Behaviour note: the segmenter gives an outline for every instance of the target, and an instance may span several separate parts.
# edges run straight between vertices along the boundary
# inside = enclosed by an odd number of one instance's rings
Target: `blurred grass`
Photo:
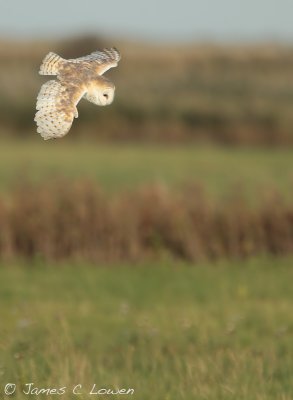
[[[79,239],[86,236],[80,228],[74,210],[91,217],[85,220],[86,233],[91,236],[89,228],[94,219],[83,196],[75,197],[72,182],[94,181],[119,200],[121,191],[157,183],[165,205],[174,202],[173,191],[164,191],[164,185],[176,189],[197,181],[213,200],[244,191],[252,200],[261,202],[264,193],[277,191],[282,201],[270,201],[273,224],[266,220],[266,230],[283,243],[282,230],[285,225],[280,216],[284,199],[292,200],[292,76],[293,54],[291,47],[268,46],[235,48],[208,45],[164,48],[118,43],[123,55],[120,67],[108,73],[117,86],[117,96],[112,106],[102,110],[88,104],[81,104],[80,117],[69,136],[59,141],[44,142],[34,132],[33,120],[36,96],[43,79],[37,75],[40,62],[47,51],[54,50],[67,57],[81,56],[105,45],[87,40],[77,45],[74,39],[70,43],[0,44],[0,114],[2,139],[0,143],[0,181],[1,201],[12,193],[18,201],[13,221],[19,228],[16,244],[26,247],[32,259],[43,257],[39,246],[31,247],[29,229],[44,246],[48,245],[51,233],[56,231],[78,250]],[[0,267],[0,390],[9,381],[19,385],[14,399],[23,398],[19,390],[24,383],[33,382],[40,387],[69,387],[81,383],[86,393],[94,382],[99,387],[134,387],[137,399],[185,399],[290,400],[293,393],[293,325],[292,258],[268,258],[206,264],[200,261],[195,266],[165,262],[132,266],[121,263],[112,267],[81,265],[12,262],[10,244]],[[155,212],[154,223],[166,218],[177,235],[183,234],[172,207],[166,217],[156,205],[157,197],[151,195],[144,208]],[[58,191],[50,192],[48,181],[63,182],[72,203],[65,201],[60,209],[65,220],[64,225],[53,207],[46,208],[58,194],[57,205],[64,200]],[[231,200],[226,203],[227,216],[218,236],[231,233],[231,210],[243,210],[242,193],[230,209]],[[121,203],[118,223],[126,229],[135,209],[128,200],[127,207]],[[247,226],[252,233],[260,229],[260,222],[253,225],[243,212],[233,226]],[[30,196],[35,193],[26,182],[42,183],[43,204]],[[0,240],[9,245],[12,234],[3,222]],[[113,243],[110,253],[118,247],[106,218],[105,231]],[[119,245],[124,249],[127,236],[122,229]],[[223,146],[194,145],[195,141],[217,143]],[[194,199],[201,190],[193,190],[190,203],[197,205]],[[251,245],[240,228],[240,240]],[[11,188],[20,183],[23,190],[11,192]],[[0,215],[4,222],[12,222],[10,215]],[[91,139],[96,138],[116,144],[101,144]],[[188,239],[196,244],[196,238],[188,234]],[[173,234],[168,223],[164,231]],[[231,143],[245,147],[228,147]],[[69,392],[62,398],[73,398]],[[229,238],[235,243],[234,232]],[[288,212],[287,222],[293,220]],[[6,256],[10,261],[3,266]],[[139,231],[148,234],[145,227]],[[7,209],[4,200],[2,211]],[[23,140],[9,139],[14,136]]]
[[[265,190],[275,189],[285,196],[289,196],[293,181],[292,159],[293,153],[291,149],[255,148],[240,148],[201,146],[179,146],[119,144],[108,145],[89,142],[60,141],[44,142],[37,136],[35,140],[29,139],[25,141],[9,140],[1,141],[0,154],[0,190],[5,193],[16,183],[25,179],[34,182],[43,182],[47,180],[63,177],[74,180],[82,178],[91,179],[97,182],[105,189],[111,192],[156,182],[165,184],[172,187],[177,187],[190,181],[202,183],[208,194],[218,197],[227,195],[232,189],[243,190],[253,199]]]
[[[213,265],[203,264],[193,268],[187,265],[166,263],[133,267],[124,265],[117,268],[93,268],[82,265],[59,265],[58,269],[37,262],[32,265],[10,264],[0,268],[1,303],[0,358],[1,383],[14,382],[19,386],[14,398],[19,399],[24,396],[20,391],[21,385],[33,381],[37,387],[68,387],[68,393],[62,398],[73,398],[69,391],[74,384],[82,384],[85,393],[95,382],[99,388],[105,387],[134,388],[136,393],[131,397],[143,400],[151,399],[245,399],[288,400],[292,398],[293,322],[291,310],[293,303],[292,281],[293,277],[292,259],[255,259],[248,262],[220,263]]]
[[[185,185],[179,190],[170,190],[166,186],[157,184],[123,192],[118,192],[112,196],[106,195],[99,185],[85,179],[75,182],[62,179],[34,186],[25,181],[8,195],[8,200],[0,196],[0,260],[23,257],[28,260],[39,258],[47,260],[81,260],[85,262],[128,262],[152,260],[161,260],[167,257],[193,262],[220,259],[242,259],[264,254],[280,255],[293,254],[293,204],[284,200],[282,195],[277,192],[261,193],[255,202],[248,201],[239,190],[229,197],[221,201],[206,196],[200,186],[192,184]]]

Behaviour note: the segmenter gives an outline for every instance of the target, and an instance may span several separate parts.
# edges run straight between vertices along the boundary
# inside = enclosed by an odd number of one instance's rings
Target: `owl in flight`
[[[96,105],[103,106],[111,104],[114,97],[115,87],[113,83],[102,75],[109,69],[117,66],[121,57],[119,52],[115,47],[101,51],[96,51],[89,55],[74,59],[64,59],[52,52],[45,57],[39,71],[40,75],[53,75],[57,76],[57,80],[50,80],[43,84],[39,93],[37,99],[35,120],[37,124],[37,131],[45,140],[62,137],[67,134],[71,127],[74,118],[78,117],[77,105],[82,97]]]

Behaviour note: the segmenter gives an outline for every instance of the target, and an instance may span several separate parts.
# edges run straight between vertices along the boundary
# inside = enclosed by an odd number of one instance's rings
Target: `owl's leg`
[[[78,118],[78,111],[76,107],[75,106],[74,113],[74,117],[77,118]]]

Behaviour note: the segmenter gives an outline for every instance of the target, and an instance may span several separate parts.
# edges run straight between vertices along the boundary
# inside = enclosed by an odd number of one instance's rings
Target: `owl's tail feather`
[[[60,67],[67,61],[55,53],[51,52],[46,55],[46,56],[43,61],[40,68],[39,74],[42,75],[58,75],[58,74]]]

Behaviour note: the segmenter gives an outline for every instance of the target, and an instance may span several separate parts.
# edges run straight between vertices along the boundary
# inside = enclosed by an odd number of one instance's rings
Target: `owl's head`
[[[97,105],[101,106],[105,106],[110,104],[113,102],[115,90],[115,87],[113,83],[107,79],[103,77],[99,77],[88,89],[88,91],[86,97],[92,102]]]

